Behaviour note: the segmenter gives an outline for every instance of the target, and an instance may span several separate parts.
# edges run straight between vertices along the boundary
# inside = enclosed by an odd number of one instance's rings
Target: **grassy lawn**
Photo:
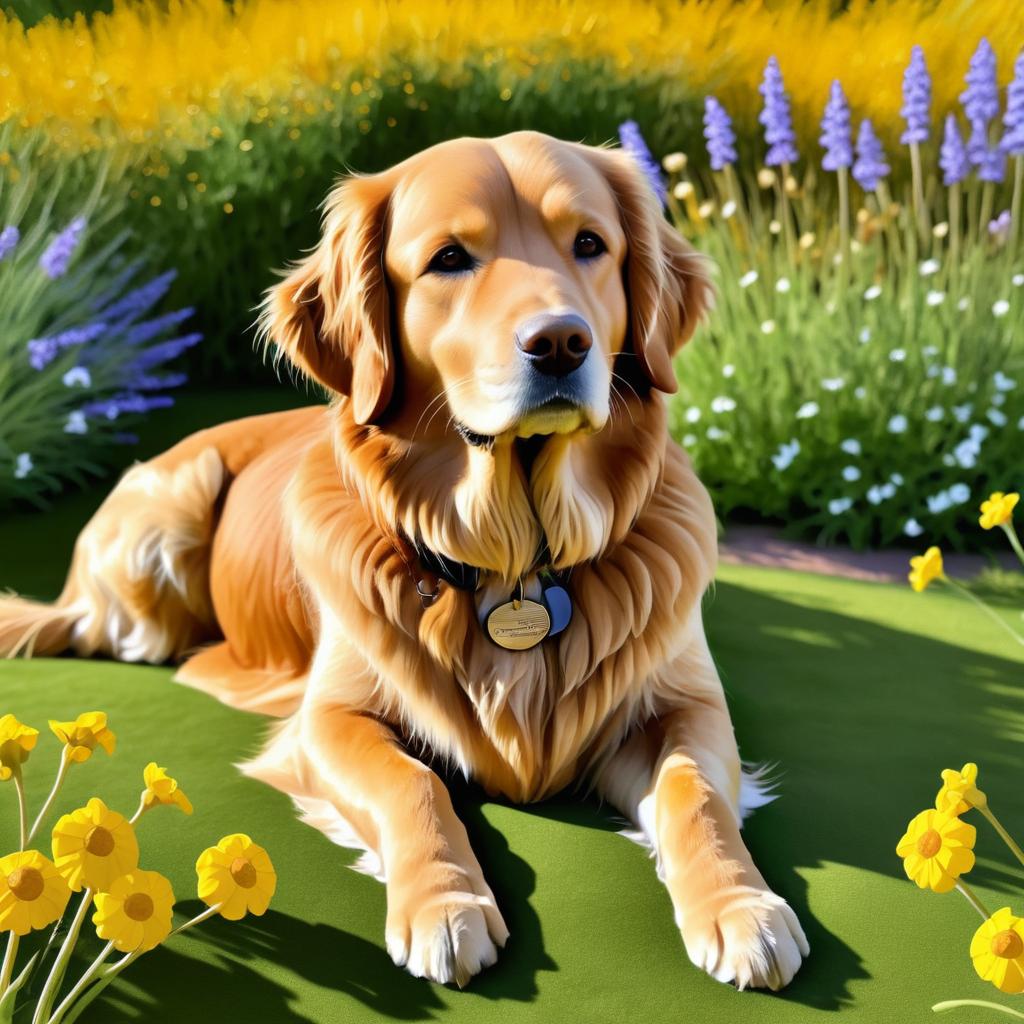
[[[688,964],[673,924],[669,902],[644,851],[615,834],[619,824],[597,805],[562,797],[526,809],[488,801],[468,786],[457,789],[456,800],[513,935],[501,961],[460,993],[413,979],[392,966],[383,948],[384,890],[377,882],[344,869],[352,856],[295,820],[287,798],[241,777],[232,766],[259,745],[265,723],[170,682],[171,669],[63,659],[0,663],[0,707],[37,726],[93,708],[107,710],[120,742],[114,759],[99,755],[74,771],[61,806],[67,810],[95,792],[123,812],[135,808],[143,764],[154,759],[178,776],[197,808],[191,819],[166,808],[146,817],[140,827],[143,865],[167,873],[187,910],[194,912],[194,857],[223,834],[244,830],[269,849],[279,871],[279,892],[267,916],[239,923],[213,922],[140,960],[85,1020],[179,1022],[188,1018],[282,1022],[431,1020],[485,1024],[490,1021],[677,1022],[813,1021],[838,1013],[853,1022],[927,1021],[938,999],[999,996],[975,976],[966,951],[978,917],[959,896],[922,893],[904,878],[893,848],[909,818],[933,800],[940,768],[978,760],[995,810],[1019,837],[1024,831],[1024,795],[1018,783],[1024,722],[1021,651],[966,605],[945,594],[757,569],[723,567],[706,609],[709,634],[728,689],[744,756],[778,763],[782,796],[748,822],[748,841],[770,882],[797,908],[811,940],[812,957],[783,996],[737,993],[704,977]],[[57,590],[75,533],[99,494],[72,496],[49,513],[6,517],[0,550],[0,584],[45,597]],[[991,910],[1015,902],[1023,873],[1000,868],[1009,858],[982,822],[973,884]],[[57,744],[46,735],[29,764],[28,783],[34,806],[49,785]],[[210,404],[199,401],[144,441],[151,447],[210,418]],[[0,847],[14,847],[15,795],[0,785]],[[289,399],[252,396],[215,407],[220,417]],[[987,1020],[981,1011],[965,1011],[954,1020]]]

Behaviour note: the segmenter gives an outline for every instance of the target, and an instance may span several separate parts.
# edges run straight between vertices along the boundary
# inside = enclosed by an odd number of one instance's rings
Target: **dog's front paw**
[[[693,963],[721,982],[734,984],[740,989],[755,987],[777,990],[789,983],[809,951],[807,940],[795,913],[783,899],[770,891],[748,886],[737,886],[715,892],[707,905],[691,909],[685,916],[681,929],[686,950]]]
[[[415,895],[397,900],[395,906],[389,906],[386,934],[387,949],[395,963],[406,968],[411,974],[444,984],[455,982],[461,989],[475,975],[496,961],[499,947],[504,947],[509,933],[489,888],[482,882],[479,892],[455,890]]]

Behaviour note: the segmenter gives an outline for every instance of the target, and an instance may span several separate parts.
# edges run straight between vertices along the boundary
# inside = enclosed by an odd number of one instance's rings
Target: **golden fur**
[[[739,836],[741,766],[722,689],[704,638],[699,604],[716,566],[715,524],[709,497],[667,432],[663,392],[675,390],[672,356],[693,331],[711,295],[704,262],[667,224],[639,174],[623,154],[519,132],[493,141],[462,139],[435,147],[382,174],[347,179],[328,200],[322,243],[269,293],[262,325],[281,356],[336,395],[332,405],[240,421],[195,434],[156,459],[130,470],[80,536],[65,591],[53,607],[0,598],[0,653],[74,651],[150,661],[187,657],[178,677],[235,705],[284,717],[268,747],[246,770],[292,794],[307,819],[340,842],[365,848],[364,867],[388,882],[388,952],[415,974],[461,984],[494,959],[508,932],[439,776],[409,750],[424,749],[511,800],[534,801],[579,781],[594,787],[636,824],[656,852],[690,959],[722,981],[778,988],[793,976],[807,947],[796,917],[764,882]],[[541,591],[534,560],[546,540],[554,567],[569,572],[575,615],[565,632],[527,651],[506,651],[491,643],[479,623],[521,578],[528,595]],[[581,315],[594,337],[568,401],[559,382],[537,377],[513,343],[520,324],[547,311]],[[483,571],[476,595],[446,586],[428,608],[419,599],[402,537]],[[431,271],[433,254],[455,243],[472,255],[473,267],[456,274]],[[581,231],[599,234],[607,251],[584,259],[575,250]],[[528,387],[548,389],[552,402],[530,400]],[[468,443],[458,425],[491,441]]]

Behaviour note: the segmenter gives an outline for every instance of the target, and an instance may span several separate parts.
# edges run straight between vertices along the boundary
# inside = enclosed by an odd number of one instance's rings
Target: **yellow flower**
[[[944,769],[941,774],[943,785],[936,797],[936,809],[940,811],[949,810],[956,815],[962,814],[973,807],[984,807],[988,804],[986,794],[977,788],[978,767],[975,763],[967,763],[960,772],[950,769]]]
[[[981,527],[987,530],[1007,524],[1011,521],[1014,508],[1019,501],[1020,495],[1016,493],[993,492],[988,500],[982,502],[980,509],[982,514],[979,520]]]
[[[1013,915],[1007,906],[996,912],[978,928],[971,942],[970,953],[976,971],[983,980],[990,982],[1003,992],[1013,994],[1024,992],[1024,920]]]
[[[35,746],[39,735],[38,730],[24,725],[12,714],[5,714],[0,719],[0,781],[8,780],[16,773],[20,773],[21,765]]]
[[[161,943],[170,934],[175,899],[170,882],[156,871],[134,870],[115,880],[106,892],[97,893],[95,900],[97,909],[93,919],[99,937],[113,943],[115,948],[122,952],[147,952]]]
[[[116,740],[115,734],[107,727],[107,718],[106,713],[96,711],[83,713],[74,722],[61,722],[50,720],[49,725],[54,734],[68,747],[68,757],[74,762],[85,762],[90,756],[98,744],[110,755],[114,752]]]
[[[908,576],[909,581],[914,591],[921,592],[934,580],[942,576],[944,572],[941,552],[938,547],[932,546],[921,556],[915,556],[910,559],[911,571]]]
[[[52,830],[52,849],[56,866],[74,892],[86,886],[95,890],[107,891],[114,880],[138,867],[139,850],[133,827],[122,815],[108,809],[102,800],[94,797],[83,807],[63,816]]]
[[[71,895],[70,889],[53,864],[38,851],[29,850],[8,855],[0,859],[0,931],[12,931],[21,937],[32,930],[43,928],[57,920],[62,915]]]
[[[240,920],[248,911],[258,916],[265,912],[276,887],[276,873],[267,852],[243,833],[225,836],[215,847],[208,848],[200,856],[195,867],[199,878],[198,895],[209,906],[221,904],[220,914],[228,920]]]
[[[903,858],[906,875],[920,887],[943,893],[952,890],[958,877],[972,868],[975,860],[973,852],[976,835],[974,827],[962,821],[951,812],[929,809],[920,813],[909,823],[907,831],[897,844],[896,852]]]
[[[187,814],[192,814],[193,807],[189,799],[179,787],[178,781],[167,775],[166,770],[151,761],[144,770],[144,778],[146,789],[143,798],[144,806],[148,808],[157,805],[172,805],[180,807]]]

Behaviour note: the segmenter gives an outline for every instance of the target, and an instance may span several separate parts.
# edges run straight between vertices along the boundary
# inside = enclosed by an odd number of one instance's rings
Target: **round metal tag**
[[[486,625],[489,636],[498,645],[509,650],[524,650],[534,647],[547,636],[551,625],[550,615],[544,606],[532,600],[525,599],[518,602],[510,601],[497,606],[487,615]]]

